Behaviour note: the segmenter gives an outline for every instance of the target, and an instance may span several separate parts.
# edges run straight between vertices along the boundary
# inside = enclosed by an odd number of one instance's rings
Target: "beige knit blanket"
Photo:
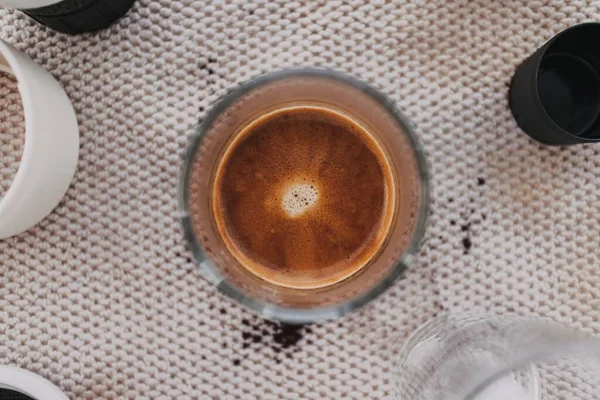
[[[39,373],[59,386],[72,399],[379,399],[392,395],[397,372],[392,364],[409,332],[441,311],[481,310],[543,316],[600,335],[600,145],[545,148],[529,139],[517,126],[507,105],[508,85],[517,65],[553,35],[572,24],[600,19],[600,1],[538,0],[254,1],[138,0],[131,12],[111,28],[96,34],[68,36],[47,30],[16,11],[0,10],[0,36],[49,70],[63,84],[75,107],[81,130],[81,157],[73,184],[57,210],[33,230],[0,243],[0,364],[16,365]],[[391,97],[414,123],[427,150],[433,177],[433,206],[425,244],[404,280],[369,306],[342,319],[296,330],[260,320],[225,298],[203,280],[187,252],[178,221],[176,195],[181,157],[194,126],[224,93],[254,76],[293,66],[323,66],[343,71],[370,83]],[[2,77],[0,179],[5,181],[18,157],[22,119],[4,110],[15,105],[14,84]],[[600,389],[590,390],[570,371],[547,368],[544,389],[550,399],[600,398]]]

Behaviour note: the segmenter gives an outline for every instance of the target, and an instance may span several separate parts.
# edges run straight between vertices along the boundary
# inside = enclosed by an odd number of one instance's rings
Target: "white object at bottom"
[[[15,367],[7,366],[0,366],[0,388],[18,392],[38,400],[69,400],[67,396],[57,387],[49,381],[44,378],[29,371]]]

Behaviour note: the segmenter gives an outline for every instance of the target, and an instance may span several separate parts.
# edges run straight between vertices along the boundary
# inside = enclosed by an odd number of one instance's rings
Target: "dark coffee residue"
[[[215,72],[213,68],[208,66],[210,65],[208,64],[214,64],[218,61],[216,59],[212,58],[208,58],[208,63],[202,62],[198,65],[200,69],[205,70],[207,71],[208,75],[213,75]]]
[[[467,254],[469,251],[472,245],[470,238],[466,237],[462,241],[464,249],[464,253]]]
[[[243,349],[263,347],[270,347],[273,351],[274,355],[273,359],[278,364],[282,361],[283,357],[289,358],[293,358],[294,353],[298,350],[299,344],[306,334],[311,333],[313,329],[308,325],[300,325],[280,323],[257,318],[252,320],[243,318],[242,345]]]
[[[461,230],[465,235],[462,239],[463,252],[465,255],[468,254],[471,249],[473,244],[471,239],[472,235],[472,222],[473,216],[479,211],[475,208],[470,208],[468,211],[468,215],[461,213],[461,215],[465,220],[460,226]],[[478,177],[476,180],[477,186],[481,187],[486,184],[486,180],[482,177]],[[483,212],[481,215],[481,220],[486,220],[487,216]],[[475,203],[475,199],[471,196],[468,201],[471,203]],[[453,220],[449,222],[452,226],[456,225],[456,222]],[[475,216],[475,220],[473,223],[477,226],[477,219]]]

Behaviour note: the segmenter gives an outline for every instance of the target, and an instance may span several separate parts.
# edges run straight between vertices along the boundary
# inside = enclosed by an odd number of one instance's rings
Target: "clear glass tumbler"
[[[308,323],[339,316],[370,301],[390,286],[401,276],[416,254],[425,228],[429,199],[428,173],[422,147],[408,121],[386,97],[366,84],[345,75],[326,70],[302,69],[273,73],[256,79],[235,90],[218,103],[196,130],[185,158],[180,183],[180,205],[184,234],[205,278],[227,295],[265,317],[292,323]],[[216,227],[212,210],[212,198],[215,169],[228,143],[252,121],[258,117],[283,107],[312,106],[325,107],[350,117],[373,135],[388,159],[395,181],[395,214],[385,242],[376,255],[357,273],[333,285],[315,289],[295,289],[272,284],[251,273],[243,267],[227,248]]]
[[[403,348],[399,361],[395,398],[405,400],[499,400],[600,399],[600,339],[585,334],[547,320],[516,316],[500,316],[481,314],[445,315],[431,320],[414,332]]]

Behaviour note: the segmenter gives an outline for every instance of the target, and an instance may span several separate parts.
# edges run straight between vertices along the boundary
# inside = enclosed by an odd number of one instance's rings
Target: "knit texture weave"
[[[394,360],[410,332],[440,312],[482,311],[546,317],[600,335],[600,144],[549,148],[533,142],[517,127],[508,106],[509,83],[517,65],[560,30],[584,21],[600,21],[600,1],[478,0],[444,0],[260,1],[138,0],[129,14],[108,29],[94,34],[69,36],[53,32],[16,11],[0,10],[0,37],[31,57],[60,81],[74,104],[81,132],[81,153],[75,180],[58,208],[38,226],[16,237],[0,241],[0,363],[30,369],[55,383],[72,399],[380,399],[393,395],[395,375]],[[187,251],[178,220],[177,189],[180,166],[190,133],[220,97],[244,81],[268,72],[298,66],[328,67],[364,80],[388,95],[412,121],[429,155],[434,199],[425,242],[405,278],[372,304],[341,319],[298,329],[263,321],[227,299],[203,279]],[[18,104],[18,100],[2,98],[0,152],[1,187],[9,180],[20,153],[22,118],[5,118],[4,104]],[[600,389],[588,390],[578,375],[557,368],[548,370],[544,388],[550,399],[600,398]],[[15,85],[1,80],[3,92]]]

